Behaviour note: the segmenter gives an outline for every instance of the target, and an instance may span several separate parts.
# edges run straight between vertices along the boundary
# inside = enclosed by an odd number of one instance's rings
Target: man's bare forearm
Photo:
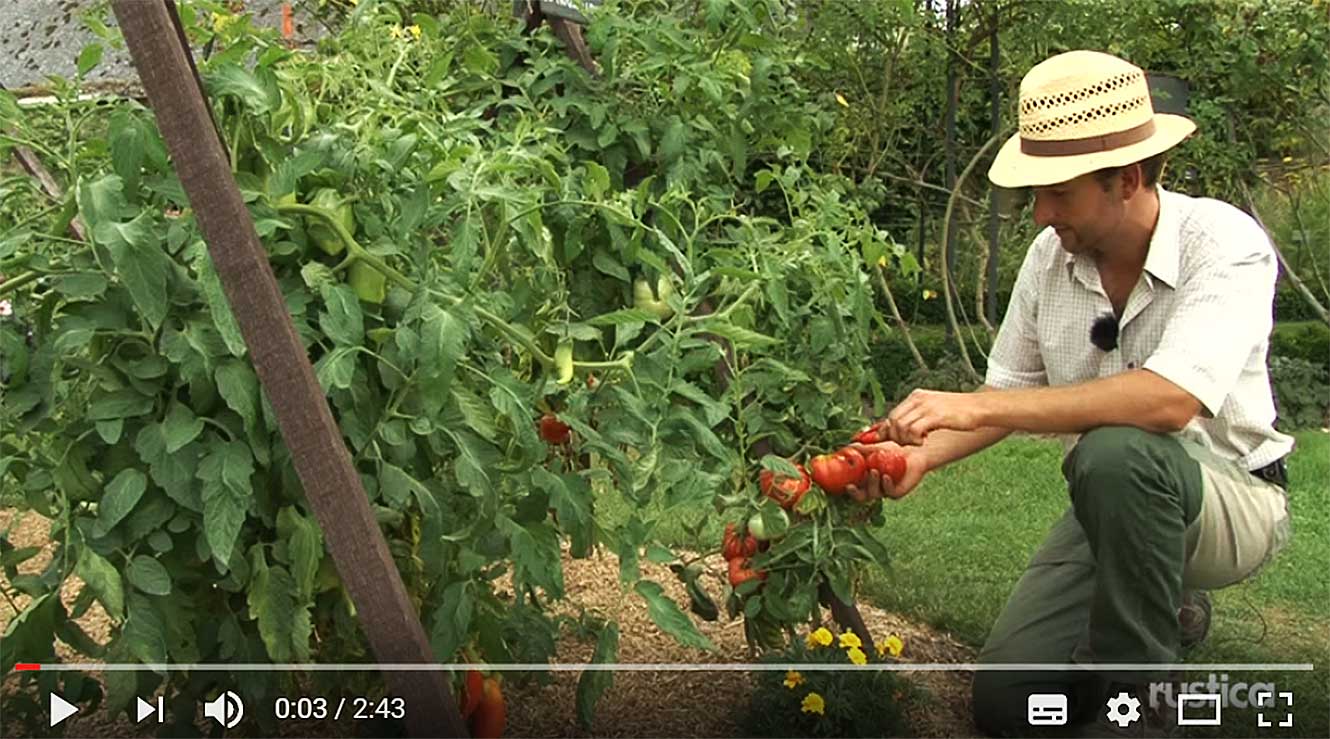
[[[927,469],[931,471],[978,452],[996,443],[1012,433],[1010,429],[995,427],[986,427],[970,431],[938,430],[929,434],[921,448],[928,461]]]
[[[979,424],[1035,433],[1080,433],[1096,427],[1110,425],[1128,425],[1155,432],[1177,431],[1201,410],[1199,402],[1175,384],[1147,370],[1135,370],[1073,385],[987,392],[977,402]]]

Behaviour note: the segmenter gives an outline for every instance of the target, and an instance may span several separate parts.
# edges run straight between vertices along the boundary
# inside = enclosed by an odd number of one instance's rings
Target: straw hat
[[[1114,56],[1096,51],[1080,50],[1056,55],[1033,67],[1021,81],[1019,105],[1019,132],[1004,143],[988,173],[991,181],[1000,187],[1015,188],[1052,185],[1101,169],[1135,163],[1173,147],[1195,130],[1195,123],[1182,116],[1154,113],[1145,73],[1140,68]]]

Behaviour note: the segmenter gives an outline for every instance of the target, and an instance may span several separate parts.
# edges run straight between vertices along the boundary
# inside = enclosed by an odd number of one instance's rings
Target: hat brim
[[[1151,137],[1130,146],[1090,154],[1059,156],[1034,156],[1021,152],[1019,132],[1009,138],[1001,148],[988,173],[990,181],[997,186],[1007,188],[1039,187],[1062,183],[1101,169],[1128,165],[1145,159],[1172,148],[1196,130],[1195,122],[1185,117],[1169,114],[1154,114],[1155,132]]]

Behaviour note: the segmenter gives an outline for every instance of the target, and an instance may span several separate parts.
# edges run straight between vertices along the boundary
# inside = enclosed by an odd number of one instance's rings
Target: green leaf
[[[162,424],[150,424],[143,427],[135,439],[135,449],[142,461],[147,464],[153,481],[164,490],[169,497],[180,505],[196,512],[202,512],[203,506],[195,476],[197,469],[197,446],[187,447],[174,454],[167,452]]]
[[[322,293],[327,311],[320,313],[320,326],[324,333],[338,345],[352,347],[361,345],[364,337],[363,316],[359,301],[354,291],[347,285],[339,283],[325,287]]]
[[[94,227],[94,239],[107,245],[115,264],[117,275],[128,291],[143,317],[155,331],[166,317],[168,303],[167,288],[171,262],[165,251],[161,235],[152,216],[145,211],[127,223],[103,222]]]
[[[682,121],[679,116],[675,115],[670,117],[660,145],[660,153],[665,162],[669,163],[675,161],[683,152],[688,143],[689,133],[687,124]]]
[[[633,308],[625,308],[598,315],[586,321],[586,323],[594,326],[611,325],[627,325],[654,322],[658,320],[654,314],[646,311]]]
[[[675,638],[682,645],[710,651],[716,650],[714,644],[696,628],[691,619],[670,599],[666,596],[662,587],[658,583],[647,580],[640,580],[635,587],[635,591],[647,601],[649,616],[658,627]]]
[[[469,583],[464,581],[450,583],[444,591],[439,607],[435,610],[430,638],[431,647],[437,660],[444,661],[453,661],[458,652],[468,639],[473,613],[473,600],[467,592]]]
[[[142,497],[147,485],[147,479],[143,472],[133,468],[123,470],[107,485],[98,509],[97,529],[101,535],[107,533],[130,512]]]
[[[112,420],[139,416],[152,412],[154,403],[152,398],[139,394],[135,391],[126,389],[114,392],[100,397],[89,406],[86,416],[89,420],[95,421]]]
[[[171,579],[165,567],[155,558],[144,555],[138,555],[132,559],[126,573],[127,577],[131,585],[143,592],[153,595],[168,595],[171,591]]]
[[[592,259],[593,266],[598,270],[605,274],[618,278],[625,282],[632,282],[632,276],[620,261],[602,248],[598,248],[595,252]]]
[[[602,696],[613,684],[613,672],[588,670],[582,673],[578,683],[576,694],[577,712],[579,724],[585,730],[589,732],[593,722],[596,704]],[[617,661],[619,639],[619,631],[616,623],[608,622],[600,631],[592,661],[596,664],[608,664]]]
[[[422,491],[423,487],[420,482],[399,467],[385,462],[382,466],[379,480],[380,492],[383,496],[386,503],[396,509],[405,508],[413,494],[419,495]],[[428,494],[428,490],[424,490],[424,494]]]
[[[204,75],[205,87],[209,97],[233,96],[239,99],[257,115],[279,108],[281,102],[280,93],[275,86],[271,87],[252,74],[239,64],[229,63],[215,66]]]
[[[71,300],[94,298],[104,293],[108,285],[106,278],[101,273],[86,272],[64,275],[56,279],[53,285],[56,290]]]
[[[166,452],[173,454],[194,440],[202,433],[204,426],[203,419],[196,417],[188,407],[181,403],[175,402],[171,407],[162,425]]]
[[[724,321],[716,320],[710,320],[702,322],[702,331],[713,333],[729,340],[734,344],[736,349],[743,349],[760,348],[780,344],[780,340]]]
[[[230,408],[240,415],[248,427],[256,424],[260,412],[259,397],[259,384],[256,374],[248,364],[237,360],[227,360],[219,364],[215,372],[215,380],[218,392]]]
[[[338,348],[327,354],[318,361],[314,367],[317,379],[325,392],[334,389],[350,389],[354,381],[356,373],[356,347],[344,346]]]
[[[107,614],[117,620],[123,618],[125,601],[124,587],[120,574],[110,562],[85,545],[80,552],[75,572],[102,604]]]
[[[298,588],[298,592],[303,600],[311,600],[314,596],[318,573],[324,554],[322,530],[312,518],[300,515],[294,508],[289,506],[282,509],[278,516],[278,531],[286,537],[288,558],[292,576]]]
[[[236,357],[244,357],[246,350],[244,340],[210,256],[205,252],[193,263],[214,323],[229,352]]]
[[[491,405],[467,388],[460,385],[453,387],[453,397],[459,408],[468,427],[487,440],[493,442],[497,437],[497,429],[494,424],[494,410]]]
[[[255,545],[251,551],[252,577],[247,599],[250,617],[258,620],[258,629],[270,659],[275,662],[307,659],[309,654],[309,637],[312,632],[312,624],[308,607],[301,607],[296,600],[296,584],[287,570],[279,565],[269,567],[264,559],[261,546]]]
[[[550,597],[557,600],[563,596],[564,586],[558,536],[552,527],[542,522],[527,526],[523,526],[509,519],[502,519],[499,527],[508,535],[515,571],[514,575],[515,581],[529,584],[545,589]]]
[[[253,472],[253,460],[248,445],[237,441],[214,445],[199,466],[198,477],[203,480],[204,534],[215,561],[223,567],[227,565],[244,521],[251,491],[249,479]]]
[[[584,183],[588,197],[592,199],[599,199],[610,189],[610,179],[608,169],[593,161],[586,161],[584,165],[586,172]]]
[[[77,57],[77,72],[79,77],[83,77],[99,65],[103,57],[104,51],[104,47],[100,44],[94,42],[84,46]]]

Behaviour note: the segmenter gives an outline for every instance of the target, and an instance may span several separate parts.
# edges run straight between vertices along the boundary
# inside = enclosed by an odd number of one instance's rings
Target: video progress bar
[[[781,663],[527,663],[494,664],[476,663],[412,663],[390,664],[356,663],[149,663],[55,663],[49,664],[19,663],[14,671],[61,671],[106,672],[116,671],[187,672],[427,672],[478,670],[497,672],[780,672],[792,670],[803,672],[839,672],[844,671],[937,672],[960,671],[987,672],[1022,671],[1104,671],[1111,672],[1172,671],[1195,672],[1313,671],[1314,663],[1249,663],[1235,664],[1213,663],[1182,664],[1132,663],[1103,664],[995,663],[895,663],[860,665]]]

